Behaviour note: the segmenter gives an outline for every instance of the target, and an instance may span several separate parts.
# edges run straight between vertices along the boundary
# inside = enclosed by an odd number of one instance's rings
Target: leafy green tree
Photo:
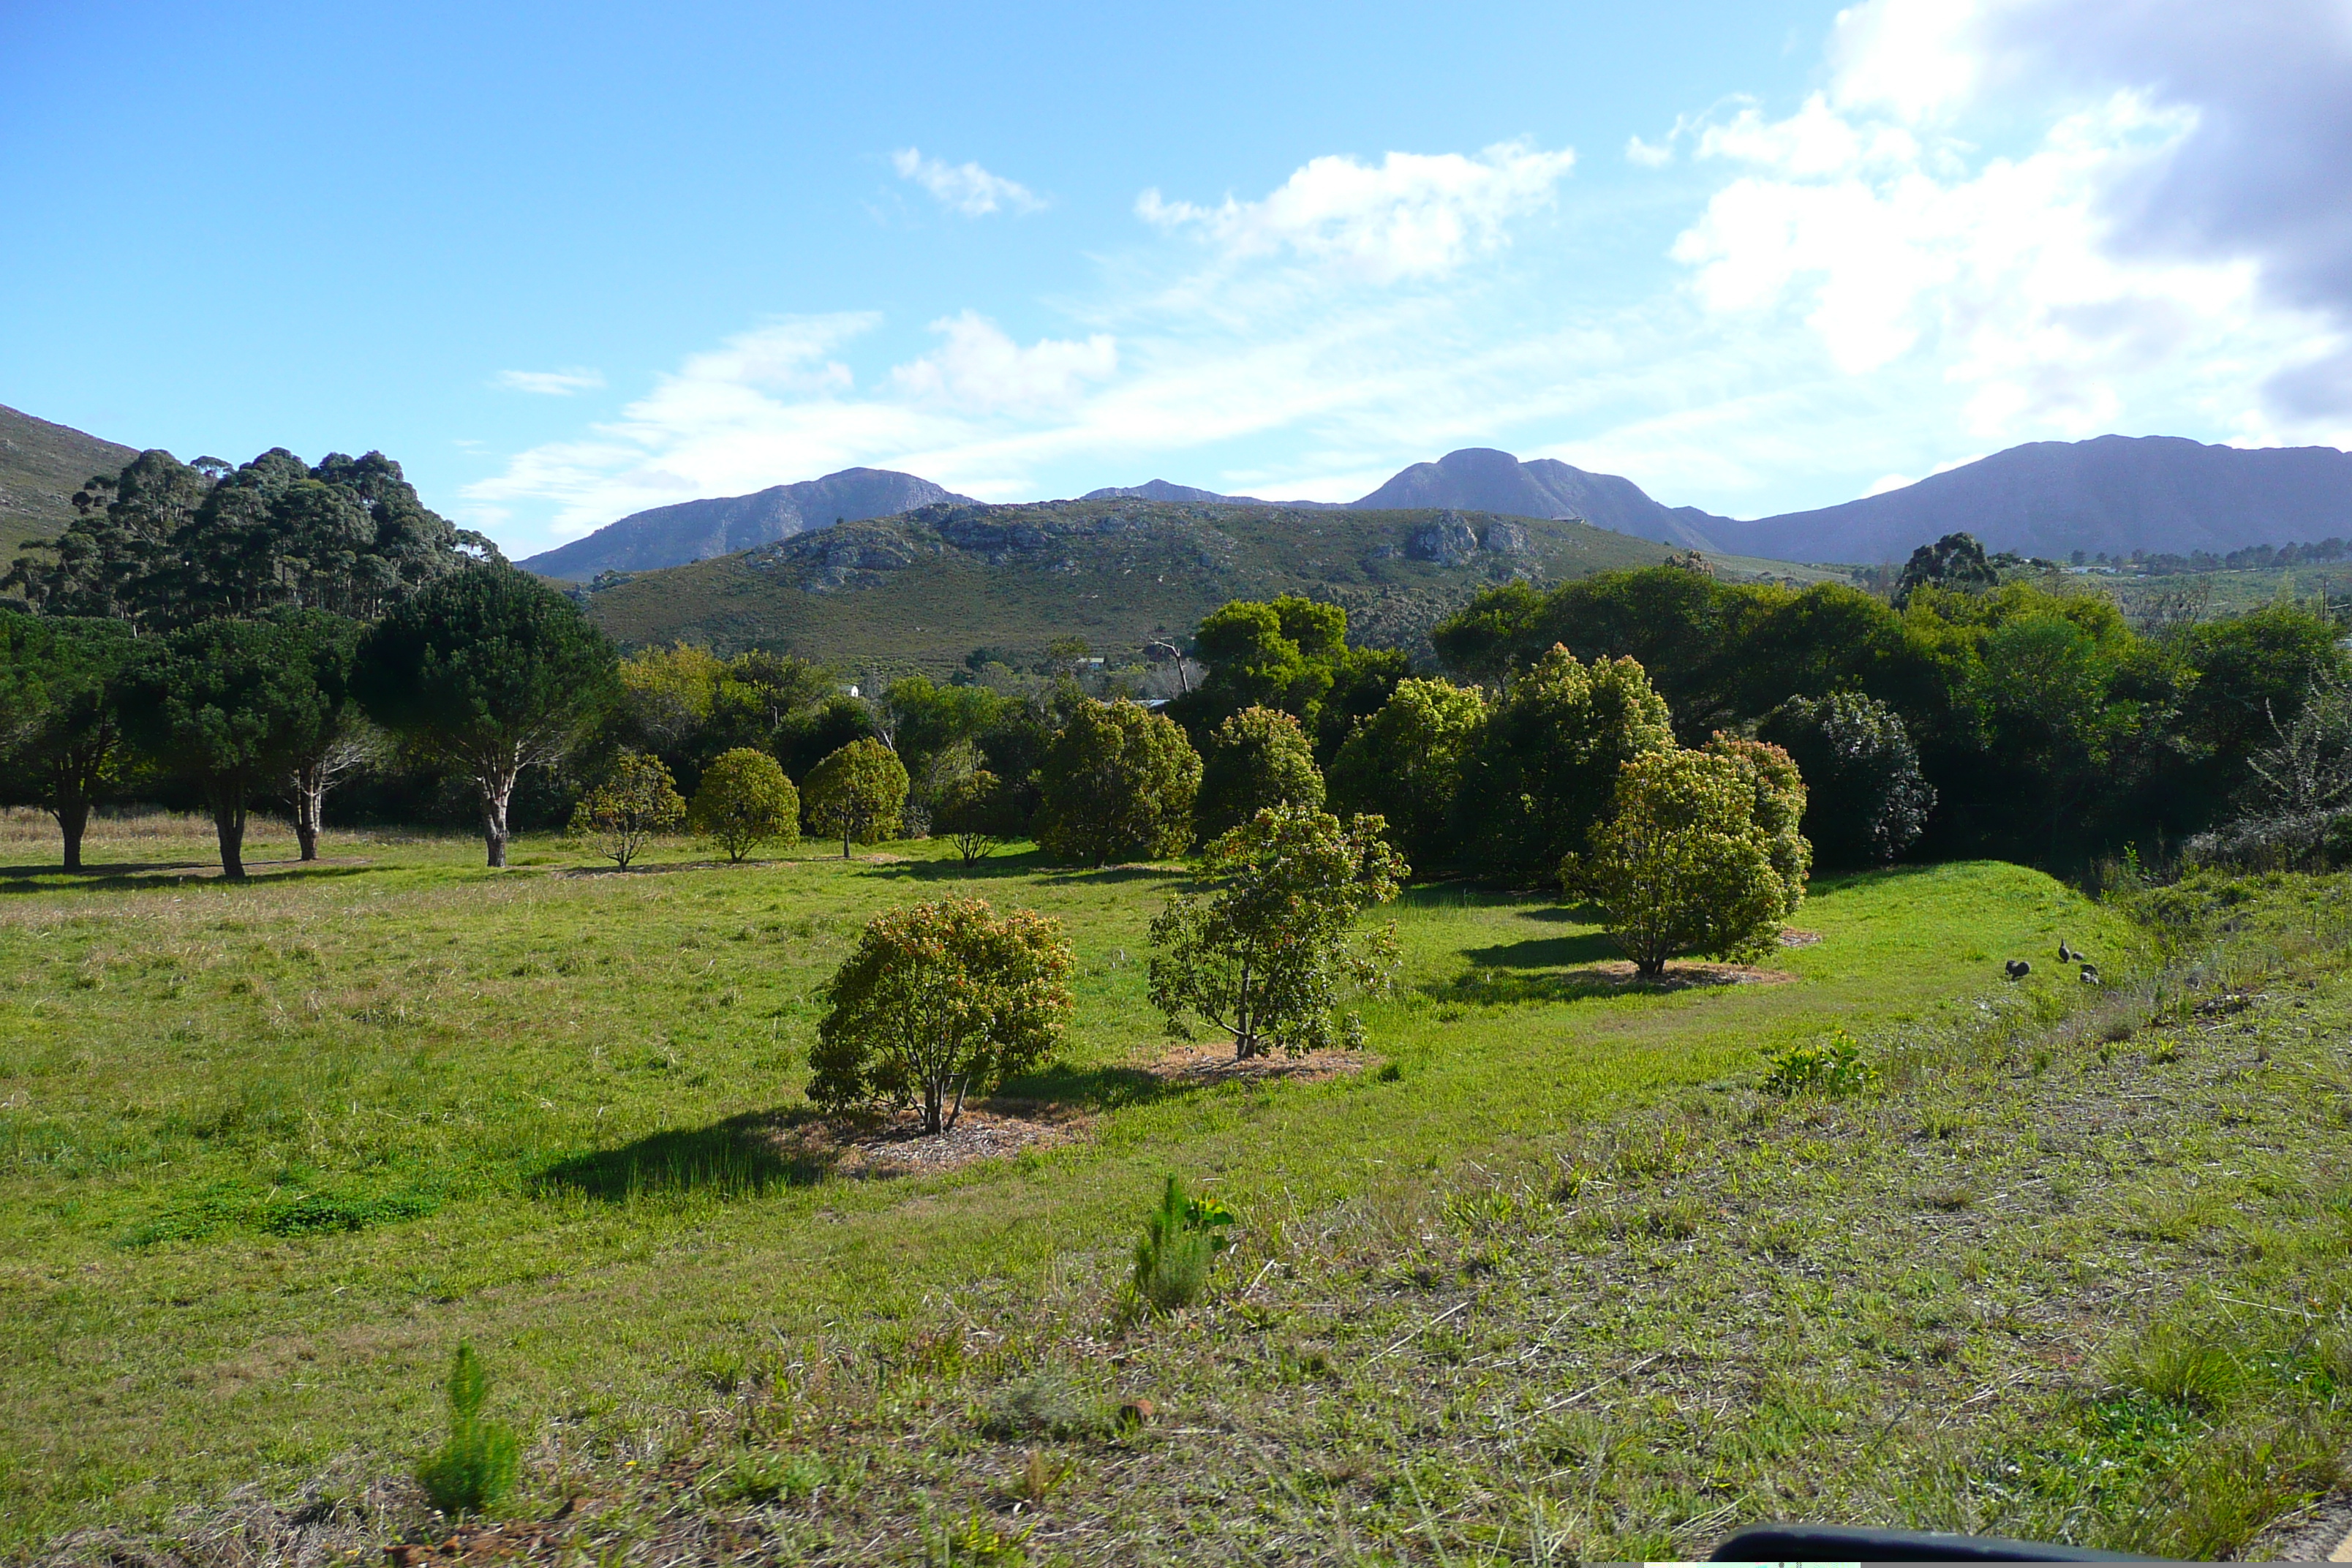
[[[768,842],[789,847],[800,841],[800,795],[773,757],[754,748],[740,747],[722,753],[705,769],[688,811],[688,823],[694,831],[719,844],[732,862],[740,862],[752,848]]]
[[[1739,769],[1752,791],[1751,817],[1765,837],[1770,867],[1790,895],[1784,914],[1792,913],[1801,900],[1811,868],[1813,849],[1801,829],[1808,804],[1808,790],[1798,766],[1784,749],[1765,741],[1717,734],[1705,749],[1707,753],[1729,758]]]
[[[592,839],[601,853],[625,869],[657,835],[676,829],[686,819],[687,808],[666,765],[650,754],[625,750],[615,758],[602,783],[586,793],[577,804],[569,825],[572,836]]]
[[[983,900],[952,896],[884,911],[869,921],[851,954],[819,994],[828,1011],[819,1024],[809,1096],[817,1105],[835,1113],[878,1102],[894,1106],[921,1105],[925,1132],[939,1135],[955,1124],[966,1098],[1045,1062],[1074,1005],[1068,981],[1075,960],[1055,922],[1025,910],[997,914]]]
[[[1970,533],[1960,531],[1946,535],[1931,545],[1918,545],[1908,560],[1897,583],[1894,603],[1899,607],[1906,605],[1921,586],[1931,586],[1949,591],[1967,592],[1991,588],[2000,584],[2000,572],[1989,559],[1982,544]]]
[[[571,600],[534,579],[504,565],[481,565],[443,578],[392,609],[362,640],[352,687],[371,720],[465,770],[478,790],[489,866],[506,865],[509,805],[518,774],[526,767],[549,763],[563,756],[617,696],[614,649]]]
[[[313,610],[278,616],[289,658],[307,659],[320,699],[289,739],[282,785],[292,804],[299,859],[316,861],[325,798],[336,784],[374,761],[383,752],[383,737],[366,719],[351,688],[362,626],[341,615]]]
[[[326,724],[334,696],[321,689],[303,631],[275,622],[215,620],[184,628],[141,659],[131,678],[123,709],[131,738],[158,766],[188,781],[201,792],[215,821],[224,876],[236,880],[246,877],[242,848],[250,804],[286,777],[306,739]]]
[[[981,768],[956,779],[946,787],[933,814],[932,828],[950,838],[967,869],[990,854],[1004,840],[1020,836],[1020,814],[1012,791],[992,773]]]
[[[1253,819],[1262,807],[1281,805],[1322,808],[1326,784],[1297,720],[1279,710],[1253,707],[1224,720],[1204,747],[1195,813],[1201,837],[1209,839]]]
[[[1588,837],[1610,809],[1620,769],[1636,758],[1675,745],[1670,713],[1638,663],[1628,658],[1584,663],[1557,646],[1526,672],[1491,713],[1464,767],[1463,785],[1457,795],[1456,833],[1491,873],[1524,887],[1548,879],[1565,855],[1585,849]]]
[[[1376,711],[1395,684],[1410,671],[1405,656],[1394,649],[1350,648],[1346,642],[1348,617],[1344,607],[1285,595],[1268,602],[1232,601],[1202,620],[1194,638],[1194,656],[1210,666],[1201,687],[1171,703],[1170,712],[1202,747],[1226,718],[1254,706],[1286,711],[1299,721],[1321,763],[1336,752],[1352,721]]]
[[[1432,633],[1433,646],[1445,667],[1474,682],[1506,690],[1511,679],[1549,643],[1538,641],[1537,626],[1546,609],[1546,597],[1526,582],[1517,579],[1480,593],[1470,605],[1440,623]]]
[[[1600,903],[1609,934],[1643,977],[1660,977],[1671,957],[1691,953],[1734,959],[1758,959],[1773,949],[1783,921],[1802,899],[1802,846],[1780,843],[1787,823],[1802,817],[1803,791],[1778,768],[1759,768],[1758,757],[1734,750],[1692,751],[1671,749],[1646,753],[1626,763],[1618,781],[1614,813],[1592,833],[1589,851],[1564,857],[1559,872],[1567,894]]]
[[[36,617],[0,612],[0,686],[6,688],[6,727],[0,731],[0,788],[8,801],[37,805],[51,815],[62,833],[64,870],[79,873],[83,868],[82,847],[92,807],[116,782],[122,759],[122,687],[139,647],[126,621]]]
[[[1887,704],[1856,693],[1836,693],[1823,699],[1792,698],[1766,717],[1758,732],[1760,739],[1783,747],[1802,773],[1808,798],[1803,828],[1823,865],[1850,868],[1890,864],[1919,839],[1937,796],[1922,772],[1917,752],[1899,715]]]
[[[850,858],[852,842],[874,843],[897,834],[908,791],[908,774],[898,757],[878,741],[869,736],[851,742],[828,755],[805,775],[801,794],[803,812],[811,827],[842,838],[844,859]]]
[[[1455,847],[1452,828],[1465,761],[1476,743],[1487,716],[1486,701],[1478,691],[1458,688],[1440,679],[1402,679],[1380,711],[1351,733],[1332,764],[1329,775],[1330,804],[1344,816],[1377,811],[1388,821],[1392,838],[1412,863],[1426,869],[1451,858]]]
[[[1189,1039],[1192,1014],[1234,1041],[1237,1058],[1254,1058],[1275,1047],[1295,1055],[1340,1043],[1354,1047],[1363,1037],[1360,1018],[1339,1011],[1341,985],[1382,986],[1400,961],[1393,924],[1359,944],[1349,940],[1350,929],[1363,910],[1392,900],[1409,869],[1386,841],[1382,819],[1364,815],[1347,824],[1314,808],[1281,805],[1208,845],[1198,868],[1199,879],[1215,886],[1210,894],[1173,893],[1151,927],[1150,1001],[1164,1014],[1171,1032]]]
[[[1039,776],[1043,800],[1036,825],[1038,845],[1055,861],[1100,867],[1115,860],[1160,858],[1181,852],[1191,841],[1192,811],[1201,778],[1201,760],[1175,723],[1125,699],[1110,702],[1083,701],[1074,709],[1040,763]]]

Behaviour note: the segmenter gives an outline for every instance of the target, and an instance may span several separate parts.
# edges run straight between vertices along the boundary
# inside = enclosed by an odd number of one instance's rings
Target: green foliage
[[[1584,851],[1597,825],[1607,816],[1621,768],[1633,760],[1672,748],[1674,736],[1669,711],[1639,664],[1627,658],[1585,664],[1563,647],[1554,647],[1524,673],[1490,713],[1475,747],[1468,751],[1457,797],[1456,833],[1489,872],[1519,886],[1548,880],[1564,856]]]
[[[1299,721],[1319,759],[1333,755],[1355,721],[1375,711],[1410,665],[1397,650],[1349,647],[1349,613],[1341,605],[1286,594],[1269,602],[1231,601],[1202,621],[1194,637],[1194,655],[1211,667],[1201,688],[1171,703],[1171,711],[1205,749],[1224,721],[1252,707],[1286,712]]]
[[[849,857],[853,842],[874,843],[897,835],[908,791],[908,773],[897,755],[879,741],[869,736],[852,741],[828,755],[806,774],[801,793],[802,809],[810,827],[842,839],[844,859]]]
[[[867,922],[854,951],[820,994],[828,1010],[819,1026],[808,1093],[814,1102],[835,1113],[874,1103],[922,1105],[925,1131],[936,1134],[952,1126],[969,1092],[985,1092],[1003,1078],[1035,1068],[1050,1055],[1074,1004],[1068,981],[1075,960],[1055,922],[1024,910],[998,914],[982,900],[955,896],[883,912]]]
[[[40,806],[58,821],[63,839],[65,870],[80,870],[82,841],[92,806],[115,784],[122,759],[122,685],[140,649],[128,624],[119,621],[33,617],[0,610],[0,801]]]
[[[454,1518],[495,1510],[512,1489],[519,1470],[520,1441],[512,1428],[480,1415],[490,1386],[486,1370],[470,1346],[458,1346],[445,1388],[450,1414],[449,1435],[442,1447],[420,1465],[416,1478],[436,1509]]]
[[[800,795],[773,757],[751,747],[737,747],[719,755],[704,770],[687,816],[691,830],[720,845],[731,861],[740,862],[751,850],[765,843],[789,848],[800,840]]]
[[[501,563],[474,566],[446,576],[394,608],[367,632],[361,645],[352,684],[369,718],[422,749],[461,766],[476,784],[490,867],[505,865],[509,799],[520,771],[562,758],[617,695],[616,655],[568,597]]]
[[[1231,1244],[1223,1231],[1236,1221],[1231,1210],[1218,1200],[1187,1197],[1177,1176],[1170,1174],[1160,1205],[1148,1216],[1145,1231],[1135,1250],[1132,1283],[1139,1306],[1163,1314],[1196,1303],[1203,1294],[1213,1257]]]
[[[1899,608],[1908,603],[1916,589],[1927,586],[1963,592],[1991,588],[2001,583],[2000,573],[1990,560],[1982,544],[1972,535],[1964,531],[1948,534],[1931,545],[1916,546],[1903,570],[1895,591],[1895,602]]]
[[[1211,894],[1172,893],[1152,926],[1150,995],[1172,1034],[1189,1038],[1188,1016],[1195,1014],[1234,1040],[1238,1058],[1252,1058],[1276,1046],[1293,1055],[1362,1040],[1360,1020],[1337,1011],[1341,984],[1382,987],[1399,962],[1393,925],[1359,945],[1349,942],[1349,931],[1362,910],[1392,900],[1409,869],[1385,840],[1385,823],[1376,816],[1360,816],[1344,826],[1329,815],[1300,806],[1263,809],[1254,820],[1220,837],[1204,849],[1197,876],[1215,888]]]
[[[1885,865],[1897,858],[1919,839],[1936,799],[1902,720],[1886,702],[1854,693],[1835,693],[1824,699],[1792,698],[1766,716],[1758,731],[1759,738],[1782,747],[1799,767],[1808,790],[1804,829],[1822,865],[1844,868]]]
[[[1202,761],[1175,723],[1129,700],[1107,702],[1084,701],[1076,706],[1042,759],[1038,771],[1042,802],[1034,836],[1046,855],[1062,863],[1100,866],[1121,860],[1155,859],[1181,853],[1192,840],[1193,806],[1202,776]]]
[[[39,553],[18,558],[0,587],[15,587],[42,615],[123,618],[145,627],[184,626],[217,616],[251,616],[277,609],[314,608],[364,619],[478,560],[499,561],[495,546],[482,535],[458,530],[422,505],[396,463],[375,452],[357,459],[333,453],[313,468],[278,447],[234,470],[207,458],[187,466],[161,450],[145,451],[114,476],[95,477],[73,498],[78,520],[55,539],[29,542]]]
[[[603,782],[582,796],[571,818],[570,832],[573,837],[590,839],[602,854],[625,869],[656,836],[676,830],[686,819],[687,808],[667,769],[657,757],[625,750],[614,760]]]
[[[1793,772],[1756,754],[1778,750],[1751,742],[1703,752],[1671,750],[1647,754],[1626,765],[1619,779],[1613,817],[1593,834],[1590,853],[1564,858],[1560,878],[1570,896],[1589,898],[1601,905],[1609,935],[1645,978],[1660,976],[1671,957],[1686,953],[1744,959],[1759,958],[1773,948],[1782,922],[1802,900],[1805,847],[1790,825],[1802,816],[1803,791]]]
[[[1832,1030],[1824,1041],[1793,1046],[1774,1055],[1763,1087],[1768,1092],[1785,1097],[1816,1095],[1827,1098],[1844,1098],[1875,1089],[1880,1081],[1880,1068],[1864,1058],[1861,1044],[1842,1027]]]
[[[945,787],[932,815],[932,831],[949,837],[967,868],[992,853],[1002,841],[1017,836],[1022,826],[1015,795],[994,773],[981,768],[953,780]]]
[[[1320,809],[1324,804],[1325,783],[1306,736],[1295,717],[1276,710],[1251,707],[1224,720],[1202,749],[1201,784],[1194,811],[1201,837],[1211,838],[1253,819],[1259,809],[1278,805]]]
[[[1330,767],[1330,804],[1345,816],[1376,810],[1387,820],[1393,839],[1412,863],[1425,869],[1451,859],[1454,849],[1454,829],[1464,766],[1486,722],[1487,709],[1483,694],[1439,680],[1402,679],[1379,711],[1351,732]]]

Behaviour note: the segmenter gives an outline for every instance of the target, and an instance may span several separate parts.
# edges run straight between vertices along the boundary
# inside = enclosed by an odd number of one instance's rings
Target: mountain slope
[[[1361,508],[1454,507],[1528,517],[1576,517],[1607,529],[1667,542],[1692,544],[1702,542],[1696,520],[1722,521],[1690,509],[1667,509],[1622,477],[1591,473],[1551,458],[1522,462],[1510,454],[1489,448],[1462,448],[1433,462],[1412,465],[1353,505]]]
[[[1170,502],[1280,507],[1303,510],[1339,510],[1344,503],[1294,500],[1268,501],[1255,497],[1228,495],[1155,479],[1142,485],[1130,487],[1107,487],[1089,491],[1079,500],[1091,500],[1130,499]]]
[[[632,572],[664,568],[745,550],[836,522],[891,515],[929,504],[970,500],[914,475],[855,467],[813,480],[776,486],[749,495],[687,501],[633,513],[585,537],[518,563],[525,570],[551,578],[586,581],[605,571]]]
[[[1960,529],[1975,533],[1988,547],[2063,560],[2074,550],[2128,556],[2133,550],[2183,552],[2352,536],[2352,455],[2328,447],[2241,449],[2165,437],[2130,437],[2111,435],[2074,443],[2040,442],[2013,447],[1890,492],[1827,508],[1741,522],[1716,520],[1705,532],[1716,547],[1748,553],[1800,555],[1808,560],[1900,561],[1916,546]]]
[[[1205,614],[1229,600],[1300,592],[1347,605],[1358,639],[1425,652],[1428,628],[1479,589],[1518,574],[1549,581],[1663,562],[1669,547],[1586,524],[1429,509],[1301,510],[1270,506],[1182,504],[1119,498],[1006,506],[932,505],[893,518],[845,522],[746,552],[635,576],[587,596],[590,616],[625,646],[684,639],[730,650],[758,645],[860,668],[865,661],[943,671],[982,646],[1025,662],[1055,636],[1079,635],[1105,655],[1131,658],[1147,639],[1187,635]]]
[[[13,557],[27,540],[51,536],[61,531],[75,516],[68,498],[94,475],[116,473],[138,455],[136,450],[0,405],[0,562]]]

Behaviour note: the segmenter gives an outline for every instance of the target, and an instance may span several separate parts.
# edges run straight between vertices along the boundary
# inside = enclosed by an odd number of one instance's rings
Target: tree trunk
[[[51,812],[59,826],[63,842],[63,869],[70,874],[83,870],[81,850],[90,810],[90,801],[83,797],[62,798]]]
[[[851,829],[845,826],[843,836],[843,858],[847,861],[851,857]]]
[[[935,1079],[927,1079],[925,1085],[924,1129],[928,1135],[940,1135],[944,1130],[942,1112],[943,1093],[941,1085]]]
[[[488,867],[503,869],[507,865],[508,826],[508,809],[518,770],[510,766],[487,769],[477,777],[480,792]]]
[[[247,820],[247,805],[241,795],[219,797],[214,803],[214,815],[224,877],[235,880],[246,879],[246,869],[241,855]]]
[[[299,861],[306,862],[316,861],[327,774],[323,766],[308,766],[296,770],[292,792]]]

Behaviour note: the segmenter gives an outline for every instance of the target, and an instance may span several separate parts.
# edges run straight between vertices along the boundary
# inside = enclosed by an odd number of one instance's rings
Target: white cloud
[[[490,383],[494,387],[543,395],[568,396],[579,392],[601,389],[607,384],[601,371],[584,367],[573,367],[555,371],[537,372],[509,370],[500,372]]]
[[[1136,203],[1138,216],[1166,230],[1198,230],[1236,260],[1286,252],[1331,265],[1376,285],[1443,276],[1507,243],[1508,224],[1554,203],[1557,186],[1574,166],[1573,150],[1547,153],[1517,142],[1494,145],[1476,155],[1388,153],[1378,166],[1343,156],[1314,158],[1262,201],[1242,202],[1230,196],[1215,208],[1165,199],[1156,188],[1144,191]]]
[[[1907,488],[1917,481],[1912,476],[1896,473],[1890,473],[1874,481],[1863,492],[1864,497],[1874,497]]]
[[[1046,204],[1022,184],[992,174],[973,161],[952,166],[940,159],[925,157],[910,146],[892,154],[893,166],[901,178],[916,183],[950,209],[969,216],[979,216],[1003,209],[1024,213],[1041,209]]]
[[[1639,134],[1629,136],[1625,151],[1626,160],[1639,166],[1654,168],[1664,166],[1672,162],[1675,154],[1672,140],[1660,144],[1647,143]]]
[[[933,322],[931,329],[948,340],[938,349],[891,371],[893,384],[912,398],[958,406],[974,412],[1050,409],[1068,406],[1081,395],[1087,384],[1108,379],[1117,369],[1116,343],[1111,335],[1097,332],[1082,342],[1047,339],[1024,349],[992,322],[970,310]]]

